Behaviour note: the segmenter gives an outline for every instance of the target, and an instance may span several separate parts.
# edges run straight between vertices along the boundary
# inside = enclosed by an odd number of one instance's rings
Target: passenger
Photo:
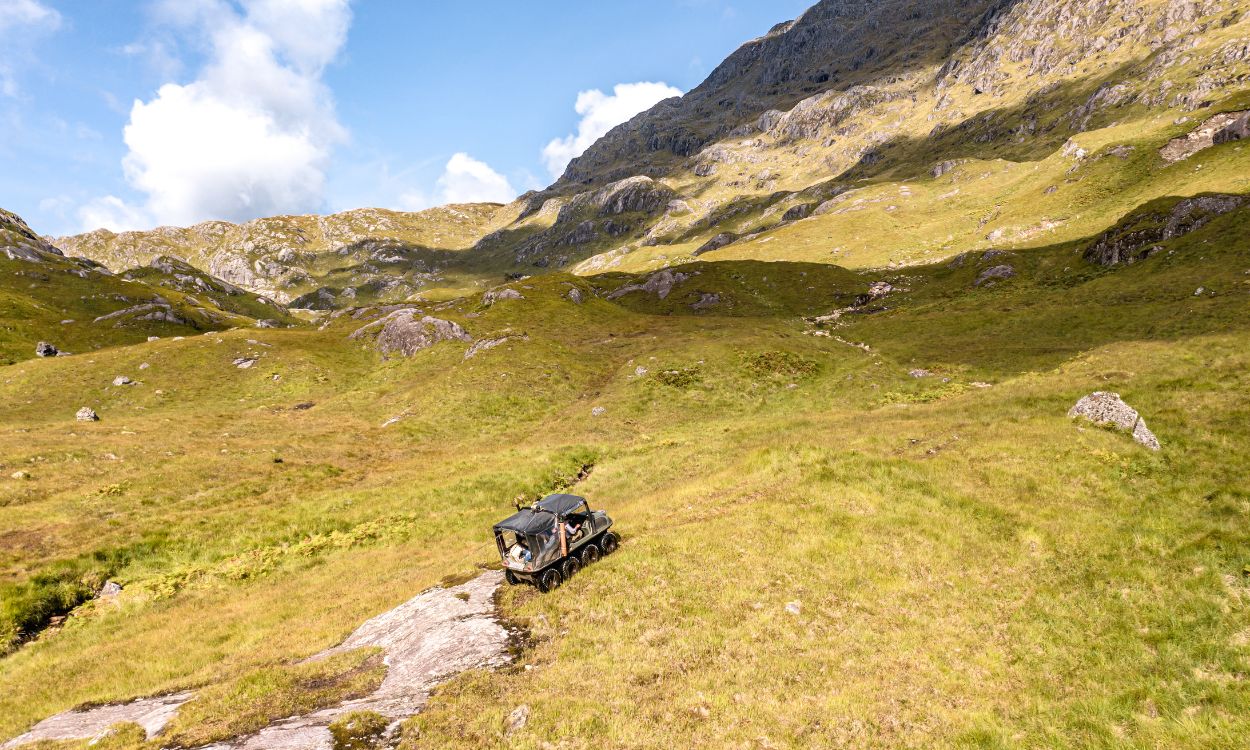
[[[566,535],[570,538],[574,538],[580,531],[583,525],[579,522],[574,522],[573,519],[565,522],[565,529]]]
[[[532,555],[527,545],[524,540],[519,539],[511,548],[509,552],[510,557],[515,561],[519,563],[529,563],[532,559]]]

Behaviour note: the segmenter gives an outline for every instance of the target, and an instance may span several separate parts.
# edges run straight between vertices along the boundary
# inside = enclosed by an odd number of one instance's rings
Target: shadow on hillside
[[[850,341],[867,342],[880,356],[917,366],[966,368],[998,376],[1052,368],[1085,352],[1116,343],[1142,341],[1175,341],[1197,336],[1250,331],[1250,319],[1244,313],[1244,253],[1237,249],[1250,244],[1250,206],[1223,215],[1190,234],[1170,242],[1174,251],[1136,263],[1106,268],[1073,257],[1073,252],[1089,246],[1098,236],[1014,253],[967,253],[959,260],[890,271],[854,271],[811,263],[744,261],[697,262],[669,270],[690,275],[663,300],[637,292],[618,299],[615,303],[643,314],[721,317],[777,316],[813,317],[844,309],[831,333]],[[988,268],[1009,264],[1015,274],[1012,278],[977,286],[977,280]],[[1144,203],[1111,226],[1124,226],[1140,214],[1182,199],[1177,197]],[[897,289],[879,300],[866,297],[870,285],[885,280]],[[609,290],[640,282],[639,278],[613,275]],[[718,295],[717,304],[706,306],[707,295]],[[1195,297],[1194,288],[1207,290]]]

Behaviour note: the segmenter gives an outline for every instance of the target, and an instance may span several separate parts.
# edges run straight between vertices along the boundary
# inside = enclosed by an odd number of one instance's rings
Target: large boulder
[[[1149,429],[1137,411],[1124,402],[1119,394],[1106,392],[1096,392],[1081,399],[1068,413],[1069,418],[1084,418],[1098,425],[1114,427],[1130,433],[1136,442],[1152,450],[1158,451],[1161,447],[1157,438]]]
[[[88,407],[82,407],[76,414],[76,420],[79,422],[94,422],[99,421],[99,416],[94,410]]]
[[[37,343],[36,350],[36,356],[41,357],[55,357],[59,355],[59,350],[51,343],[41,341]]]
[[[443,341],[456,340],[468,343],[473,341],[472,337],[457,323],[428,316],[418,317],[422,312],[412,308],[394,311],[383,318],[359,329],[350,335],[350,340],[359,340],[373,337],[377,348],[385,358],[394,355],[410,357]]]

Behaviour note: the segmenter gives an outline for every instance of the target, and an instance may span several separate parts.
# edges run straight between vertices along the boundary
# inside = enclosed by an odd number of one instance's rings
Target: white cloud
[[[50,29],[55,29],[60,25],[61,17],[57,11],[35,0],[0,0],[0,31],[19,26],[40,26]]]
[[[208,62],[190,84],[165,83],[150,102],[135,101],[123,136],[129,152],[122,163],[128,184],[148,196],[143,206],[131,206],[111,196],[86,205],[79,214],[88,230],[94,221],[109,226],[133,224],[190,224],[209,219],[243,220],[282,213],[304,213],[319,210],[324,202],[325,169],[334,146],[347,138],[336,118],[332,97],[320,76],[344,45],[351,18],[349,0],[242,0],[242,13],[220,0],[165,0],[156,7],[160,19],[184,28],[207,29]]]
[[[517,193],[506,178],[497,172],[484,162],[477,160],[465,153],[457,153],[451,157],[437,183],[443,203],[471,203],[486,202],[507,203],[515,199]]]
[[[665,99],[682,95],[681,91],[662,82],[621,83],[614,87],[612,96],[597,89],[579,92],[574,110],[582,117],[576,133],[550,142],[543,150],[543,160],[553,177],[559,178],[573,159],[581,155],[596,141],[614,128]]]
[[[425,193],[416,189],[403,192],[399,197],[396,206],[397,210],[412,212],[422,211],[433,206]]]

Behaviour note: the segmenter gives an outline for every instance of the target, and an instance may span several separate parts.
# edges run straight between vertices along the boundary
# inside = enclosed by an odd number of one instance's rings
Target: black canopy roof
[[[583,498],[578,496],[567,494],[554,494],[548,496],[536,504],[537,508],[544,510],[563,516],[573,511],[587,501]]]
[[[563,516],[573,511],[585,502],[584,498],[566,494],[553,494],[535,504],[534,509],[524,509],[511,516],[494,527],[497,531],[510,531],[521,534],[530,535],[554,531],[556,516]]]

